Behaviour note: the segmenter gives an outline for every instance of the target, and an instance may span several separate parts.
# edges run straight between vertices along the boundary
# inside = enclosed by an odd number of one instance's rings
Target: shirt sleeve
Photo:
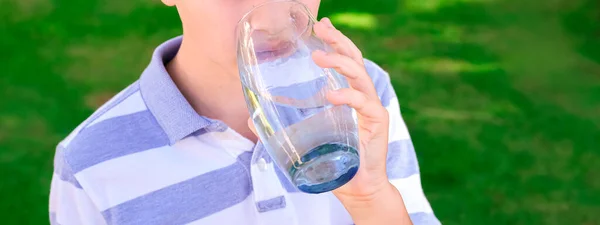
[[[106,223],[101,213],[97,208],[88,195],[78,182],[65,159],[63,149],[59,148],[56,153],[54,164],[55,169],[52,177],[50,195],[50,202],[49,206],[50,214],[50,225],[77,225],[81,224],[98,225],[105,225]]]
[[[434,214],[432,209],[422,189],[418,162],[415,150],[406,125],[401,115],[399,103],[392,85],[388,74],[381,68],[370,61],[366,61],[365,65],[370,76],[372,77],[378,93],[384,107],[388,110],[390,119],[389,132],[389,138],[387,162],[387,174],[391,182],[402,194],[406,208],[414,225],[436,225],[441,224]]]

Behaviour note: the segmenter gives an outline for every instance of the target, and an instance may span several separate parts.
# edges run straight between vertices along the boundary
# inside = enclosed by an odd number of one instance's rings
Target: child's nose
[[[253,15],[250,22],[253,29],[255,33],[263,38],[271,39],[275,38],[276,39],[287,38],[295,29],[296,24],[294,24],[292,19],[288,10],[283,10],[275,8],[271,8],[273,10],[265,11],[271,9],[267,7],[264,11],[257,13]]]

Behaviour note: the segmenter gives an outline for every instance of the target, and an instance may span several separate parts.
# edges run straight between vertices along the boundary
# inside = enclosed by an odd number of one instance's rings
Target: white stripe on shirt
[[[139,90],[134,93],[112,108],[107,111],[89,124],[87,127],[93,126],[93,125],[98,123],[115,117],[122,116],[139,112],[146,110],[147,108],[142,98],[140,91]]]
[[[160,189],[227,166],[236,162],[234,158],[226,154],[222,150],[205,146],[201,149],[197,149],[198,143],[194,143],[194,139],[187,139],[187,142],[179,143],[175,148],[166,146],[135,153],[97,164],[75,174],[83,188],[91,192],[91,196],[95,196],[98,207],[102,211],[132,199]],[[202,151],[201,159],[194,151]],[[102,197],[103,196],[110,196],[110,198]]]
[[[409,133],[405,123],[401,116],[400,111],[399,103],[397,98],[393,98],[395,99],[390,100],[390,104],[386,108],[389,113],[389,141],[390,143],[395,141],[411,139]]]
[[[91,225],[102,225],[106,224],[99,210],[95,206],[86,193],[81,189],[77,188],[68,182],[60,180],[56,174],[55,174],[52,179],[51,187],[53,191],[50,201],[50,212],[56,214],[56,222],[61,225],[78,225],[82,224]]]

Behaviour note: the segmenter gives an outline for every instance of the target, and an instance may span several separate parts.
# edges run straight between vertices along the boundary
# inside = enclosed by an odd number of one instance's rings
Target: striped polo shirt
[[[107,224],[113,225],[194,224],[200,225],[209,224],[292,225],[299,224],[322,225],[346,225],[353,224],[351,217],[340,203],[331,193],[315,194],[305,194],[296,189],[273,163],[260,143],[256,144],[243,137],[220,121],[204,117],[196,113],[172,81],[165,67],[178,51],[182,38],[178,37],[165,42],[157,47],[149,64],[139,79],[114,97],[101,107],[61,142],[57,145],[50,197],[50,220],[52,225]],[[388,76],[382,69],[370,61],[366,61],[367,70],[374,82],[379,96],[390,115],[390,139],[387,163],[389,181],[402,192],[406,207],[414,224],[440,224],[422,191],[416,155],[406,127],[401,116],[398,102]]]

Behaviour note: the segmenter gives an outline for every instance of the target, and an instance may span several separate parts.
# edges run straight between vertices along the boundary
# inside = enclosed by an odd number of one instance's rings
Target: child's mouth
[[[255,52],[257,59],[260,62],[270,61],[290,55],[290,53],[293,53],[294,46],[292,42],[287,41],[285,42],[281,42],[276,44],[257,47]]]

